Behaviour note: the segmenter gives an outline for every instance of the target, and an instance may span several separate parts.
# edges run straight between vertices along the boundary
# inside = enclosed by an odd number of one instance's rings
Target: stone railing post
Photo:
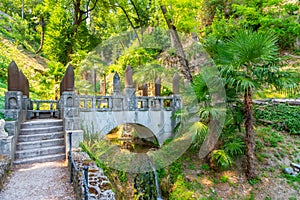
[[[136,110],[137,108],[137,104],[136,91],[133,84],[133,72],[132,68],[128,65],[126,68],[125,73],[125,101],[124,110]]]
[[[116,72],[114,75],[113,82],[113,86],[112,103],[112,110],[123,110],[123,97],[120,92],[120,78],[118,73]]]
[[[72,146],[76,148],[77,147],[79,147],[79,143],[84,140],[83,139],[83,131],[82,131],[80,126],[79,99],[75,91],[74,82],[74,73],[73,69],[71,65],[69,65],[63,78],[60,85],[61,90],[60,92],[61,94],[59,102],[59,115],[62,120],[63,118],[64,130],[66,135],[65,138],[68,138],[68,133],[71,132],[73,133],[72,140]],[[66,139],[66,145],[68,148],[68,143]]]
[[[59,103],[60,114],[60,118],[62,118],[64,122],[64,129],[67,130],[79,130],[80,128],[79,107],[79,97],[76,95],[74,85],[74,71],[71,65],[69,65],[66,70],[65,74],[61,82],[60,86],[61,92],[60,90],[61,95]]]

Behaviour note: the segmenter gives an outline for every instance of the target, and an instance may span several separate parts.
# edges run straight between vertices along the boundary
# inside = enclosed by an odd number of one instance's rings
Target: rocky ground
[[[74,200],[73,188],[69,181],[69,177],[67,168],[67,164],[63,161],[56,162],[50,162],[15,166],[11,175],[4,186],[4,189],[0,193],[0,199],[3,200]]]

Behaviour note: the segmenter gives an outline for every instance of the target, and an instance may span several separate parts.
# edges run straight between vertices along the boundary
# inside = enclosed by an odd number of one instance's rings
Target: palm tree
[[[247,147],[247,167],[246,172],[248,179],[255,178],[254,161],[254,152],[255,148],[254,131],[254,121],[252,96],[255,92],[260,90],[267,86],[271,85],[281,89],[288,87],[296,87],[295,83],[291,81],[289,73],[281,70],[278,66],[278,49],[276,45],[277,37],[271,32],[258,32],[250,30],[242,29],[234,34],[232,38],[228,39],[222,46],[222,49],[218,48],[218,59],[222,64],[221,72],[225,80],[227,91],[237,94],[237,97],[243,97],[244,112],[245,140]]]

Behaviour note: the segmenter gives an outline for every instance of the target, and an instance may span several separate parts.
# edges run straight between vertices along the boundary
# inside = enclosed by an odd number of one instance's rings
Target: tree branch
[[[140,45],[141,43],[141,42],[137,32],[132,22],[129,17],[129,16],[126,11],[123,7],[117,4],[114,6],[118,7],[122,8],[121,9],[124,13],[126,17],[134,31],[139,42]]]

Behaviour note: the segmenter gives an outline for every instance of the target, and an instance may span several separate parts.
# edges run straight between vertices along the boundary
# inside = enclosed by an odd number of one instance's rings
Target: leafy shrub
[[[226,169],[232,165],[232,160],[228,154],[223,150],[214,150],[210,155],[210,161],[215,164],[221,169]]]
[[[222,147],[227,154],[232,157],[237,157],[235,156],[243,155],[245,151],[246,147],[246,145],[242,138],[240,137],[234,137],[232,138],[231,138],[227,141],[226,141]]]
[[[190,200],[194,199],[193,196],[194,192],[188,190],[187,184],[186,184],[182,175],[179,175],[174,185],[173,190],[169,197],[170,200],[176,200],[181,199]]]
[[[299,121],[300,107],[298,106],[292,106],[285,104],[274,104],[276,105],[271,105],[255,106],[255,116],[257,120],[261,119],[266,121],[270,121],[272,122],[271,126],[277,130],[282,131],[280,130],[285,130],[292,134],[300,134],[300,125]]]

